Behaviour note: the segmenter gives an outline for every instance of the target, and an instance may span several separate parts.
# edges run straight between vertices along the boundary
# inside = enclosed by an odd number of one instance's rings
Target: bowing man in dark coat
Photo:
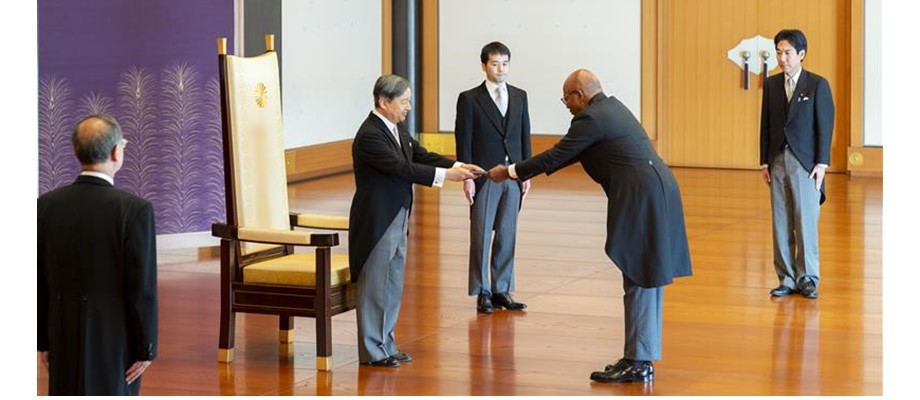
[[[125,141],[118,123],[109,116],[89,116],[78,123],[73,135],[73,143],[82,171],[75,183],[42,195],[38,200],[38,319],[37,348],[49,374],[49,395],[138,395],[142,375],[157,354],[158,317],[154,211],[149,201],[112,187],[114,176],[123,164]]]
[[[356,191],[351,205],[349,228],[349,248],[351,280],[357,283],[357,313],[359,362],[365,365],[395,367],[412,360],[411,355],[398,351],[395,341],[395,327],[402,298],[407,236],[407,221],[413,201],[413,184],[441,187],[445,180],[459,181],[475,177],[473,171],[484,174],[484,170],[475,165],[456,162],[428,151],[397,125],[405,120],[411,108],[411,91],[408,80],[394,75],[385,75],[377,79],[373,92],[375,107],[359,128],[352,146],[353,163]]]
[[[603,382],[648,382],[655,376],[652,361],[660,359],[663,298],[663,286],[672,283],[673,278],[691,275],[691,264],[679,188],[671,171],[657,155],[640,123],[620,101],[604,94],[599,80],[592,72],[582,69],[571,73],[564,83],[562,101],[574,116],[568,131],[554,147],[536,156],[509,166],[496,166],[489,171],[490,178],[500,181],[509,178],[527,180],[541,173],[549,174],[578,161],[593,180],[601,185],[608,197],[606,254],[623,273],[625,320],[625,335],[624,358],[591,375],[592,380]]]

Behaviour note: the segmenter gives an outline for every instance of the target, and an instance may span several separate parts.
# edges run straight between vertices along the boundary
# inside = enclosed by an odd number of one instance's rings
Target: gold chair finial
[[[227,38],[225,37],[221,37],[217,38],[217,53],[220,55],[226,55],[227,53]]]
[[[275,51],[274,42],[274,35],[272,34],[268,34],[266,35],[265,36],[265,42],[266,52],[271,52]]]

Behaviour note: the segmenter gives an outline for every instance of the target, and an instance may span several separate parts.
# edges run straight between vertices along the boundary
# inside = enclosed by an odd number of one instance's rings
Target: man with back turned
[[[117,122],[109,116],[96,115],[80,120],[71,139],[82,170],[74,184],[43,194],[38,200],[38,352],[49,374],[49,395],[138,395],[143,374],[157,354],[158,314],[154,209],[149,201],[112,187],[114,178],[123,163],[126,141]]]

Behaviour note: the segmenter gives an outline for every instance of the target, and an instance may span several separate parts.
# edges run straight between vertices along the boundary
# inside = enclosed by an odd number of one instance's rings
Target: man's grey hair
[[[395,75],[382,75],[376,80],[373,91],[374,101],[375,108],[379,106],[381,100],[391,101],[395,98],[403,95],[410,86],[409,81],[402,77]]]
[[[90,165],[103,163],[107,161],[112,151],[122,139],[122,132],[119,124],[113,117],[102,114],[94,114],[81,119],[75,126],[72,137],[72,142],[75,154],[79,161],[83,165]],[[80,129],[84,123],[94,119],[102,121],[105,126],[103,130],[91,132],[84,132],[86,128]]]

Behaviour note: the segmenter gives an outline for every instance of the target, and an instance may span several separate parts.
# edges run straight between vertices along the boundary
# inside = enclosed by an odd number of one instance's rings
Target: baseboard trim
[[[419,141],[421,145],[430,151],[447,156],[456,156],[455,136],[453,132],[439,132],[437,133],[421,133]],[[532,154],[535,155],[550,148],[558,142],[563,136],[557,135],[542,135],[531,134]]]
[[[285,150],[286,172],[289,183],[321,177],[351,171],[353,167],[351,154],[352,138],[339,141]]]
[[[184,249],[220,246],[220,242],[219,238],[213,237],[210,231],[203,231],[199,232],[192,232],[173,234],[164,234],[156,236],[156,244],[158,250],[163,250]]]
[[[353,167],[351,153],[352,139],[285,150],[286,170],[288,181],[290,183],[332,175],[351,171]],[[420,133],[419,143],[430,151],[447,156],[456,156],[454,133],[450,132],[443,133]],[[532,148],[533,154],[537,154],[550,148],[561,139],[561,135],[532,135]]]

